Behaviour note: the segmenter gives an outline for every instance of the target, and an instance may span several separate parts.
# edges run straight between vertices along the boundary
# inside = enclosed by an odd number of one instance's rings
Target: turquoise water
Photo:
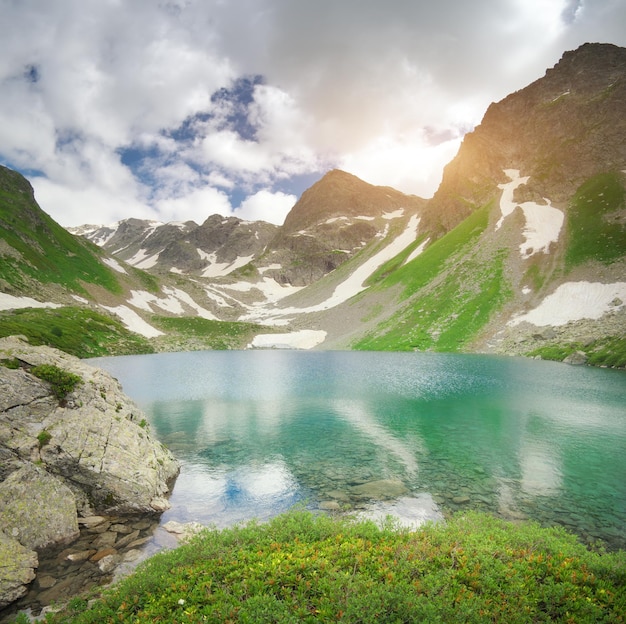
[[[446,354],[268,351],[208,351],[96,359],[93,363],[111,372],[145,411],[153,431],[182,462],[182,470],[171,497],[172,509],[164,514],[163,520],[196,521],[224,526],[254,517],[267,518],[300,502],[311,507],[397,511],[428,507],[425,517],[467,508],[486,510],[508,518],[532,518],[546,525],[562,524],[588,540],[604,539],[613,547],[626,547],[626,373],[517,358]]]

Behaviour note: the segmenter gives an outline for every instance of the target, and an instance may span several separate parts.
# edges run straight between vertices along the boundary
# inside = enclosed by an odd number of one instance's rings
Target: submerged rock
[[[401,496],[405,494],[409,491],[402,481],[394,479],[384,479],[382,480],[371,481],[352,487],[351,491],[356,497],[364,499],[382,500],[393,499]]]

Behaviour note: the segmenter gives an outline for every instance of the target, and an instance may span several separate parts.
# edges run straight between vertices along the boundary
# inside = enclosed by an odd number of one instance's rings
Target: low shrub
[[[32,368],[30,372],[39,378],[49,383],[55,396],[61,401],[65,399],[67,395],[73,391],[78,384],[82,383],[81,377],[72,373],[63,370],[54,365],[49,365],[43,364]]]
[[[390,522],[381,527],[369,522],[292,511],[263,525],[253,523],[221,531],[208,529],[180,548],[154,556],[91,605],[47,616],[51,623],[150,622],[436,622],[625,622],[626,614],[626,552],[609,553],[589,550],[563,529],[543,528],[533,523],[514,525],[483,513],[458,514],[445,524],[427,525],[414,532],[396,528]]]

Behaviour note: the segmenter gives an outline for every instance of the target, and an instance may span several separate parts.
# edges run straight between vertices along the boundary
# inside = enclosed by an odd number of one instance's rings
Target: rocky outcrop
[[[78,535],[78,517],[102,512],[119,514],[158,513],[169,507],[166,497],[178,471],[178,464],[171,454],[151,436],[142,412],[123,392],[118,382],[108,374],[60,351],[46,347],[32,347],[16,336],[0,339],[0,375],[0,456],[3,460],[0,487],[0,527],[7,539],[15,541],[31,551],[55,544],[69,542]],[[59,396],[58,388],[36,376],[36,367],[45,364],[78,377],[79,381],[68,394]],[[0,583],[6,572],[0,558]],[[0,601],[15,593],[8,590]]]

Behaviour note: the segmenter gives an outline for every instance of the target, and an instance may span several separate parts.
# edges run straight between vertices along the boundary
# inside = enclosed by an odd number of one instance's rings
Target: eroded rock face
[[[3,461],[0,473],[0,530],[4,530],[6,538],[32,550],[72,540],[78,535],[77,516],[93,516],[95,512],[120,514],[159,513],[170,507],[166,498],[180,467],[170,452],[151,436],[142,414],[137,405],[124,394],[119,383],[107,373],[63,352],[47,347],[32,347],[19,337],[0,338],[0,359],[20,366],[16,369],[0,365],[0,457]],[[51,384],[36,377],[30,369],[41,364],[49,364],[80,377],[81,382],[61,401],[54,393]],[[13,600],[14,590],[0,591],[0,602]],[[0,561],[0,587],[4,587],[5,573]]]

